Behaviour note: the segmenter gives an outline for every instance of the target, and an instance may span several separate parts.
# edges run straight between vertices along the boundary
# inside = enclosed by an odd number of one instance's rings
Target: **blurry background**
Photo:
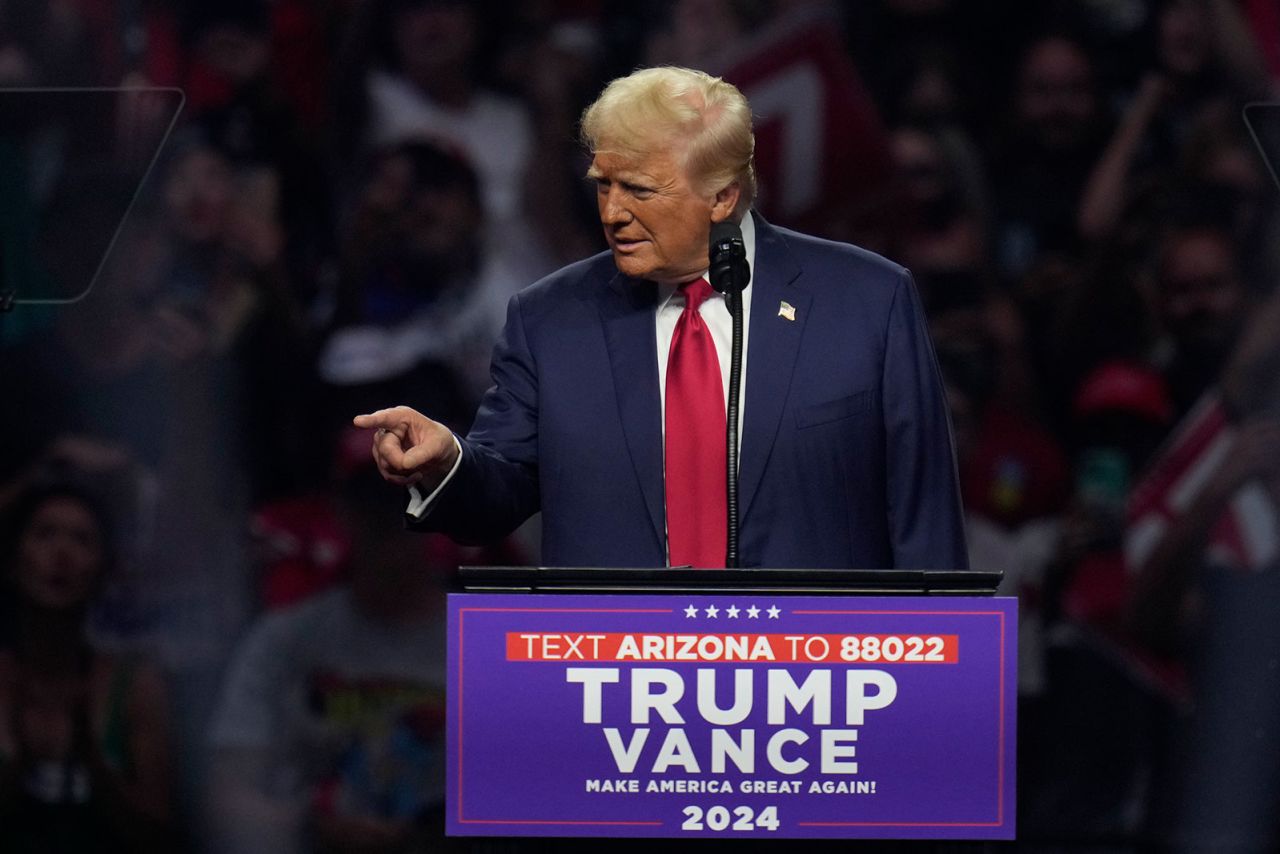
[[[1020,597],[1019,849],[1045,851],[1275,851],[1280,800],[1280,322],[1276,187],[1241,113],[1245,103],[1278,99],[1280,7],[1274,0],[862,0],[843,4],[789,0],[571,0],[513,3],[448,0],[0,0],[0,87],[151,86],[182,88],[187,103],[100,273],[97,223],[129,198],[104,172],[142,174],[173,113],[172,100],[110,96],[96,126],[77,107],[48,132],[24,123],[49,116],[0,111],[0,271],[20,296],[91,293],[70,307],[19,306],[0,326],[0,851],[440,851],[444,664],[441,590],[458,563],[537,562],[535,530],[484,552],[399,532],[400,494],[379,481],[351,415],[403,401],[463,432],[487,383],[487,359],[510,294],[560,265],[603,248],[575,119],[608,80],[643,64],[689,64],[741,86],[756,112],[762,212],[772,222],[863,245],[911,267],[922,291],[952,407],[974,567],[1005,571],[1005,592]],[[1275,113],[1249,113],[1277,141]]]

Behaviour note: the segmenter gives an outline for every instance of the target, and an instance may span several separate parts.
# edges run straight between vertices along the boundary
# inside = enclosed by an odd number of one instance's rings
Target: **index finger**
[[[389,429],[400,421],[395,414],[395,409],[382,409],[368,414],[361,414],[353,417],[353,423],[356,427],[364,429],[377,428],[385,428]]]

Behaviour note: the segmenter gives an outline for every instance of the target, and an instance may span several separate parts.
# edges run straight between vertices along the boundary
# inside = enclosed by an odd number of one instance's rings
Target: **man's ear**
[[[725,221],[731,218],[736,210],[741,193],[740,183],[736,180],[716,193],[712,203],[711,222],[716,223]]]

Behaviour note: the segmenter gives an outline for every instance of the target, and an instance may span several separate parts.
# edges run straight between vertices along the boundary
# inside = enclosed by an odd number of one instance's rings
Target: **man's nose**
[[[619,187],[612,187],[602,199],[600,205],[600,213],[601,221],[607,225],[623,225],[630,221],[631,215],[623,201]]]

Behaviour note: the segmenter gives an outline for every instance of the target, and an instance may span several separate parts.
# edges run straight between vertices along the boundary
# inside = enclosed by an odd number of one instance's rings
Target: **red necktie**
[[[724,566],[727,543],[726,453],[726,415],[722,378],[714,341],[697,308],[712,292],[705,278],[681,285],[687,303],[673,333],[667,369],[665,399],[665,479],[669,565],[688,565],[705,568]]]

